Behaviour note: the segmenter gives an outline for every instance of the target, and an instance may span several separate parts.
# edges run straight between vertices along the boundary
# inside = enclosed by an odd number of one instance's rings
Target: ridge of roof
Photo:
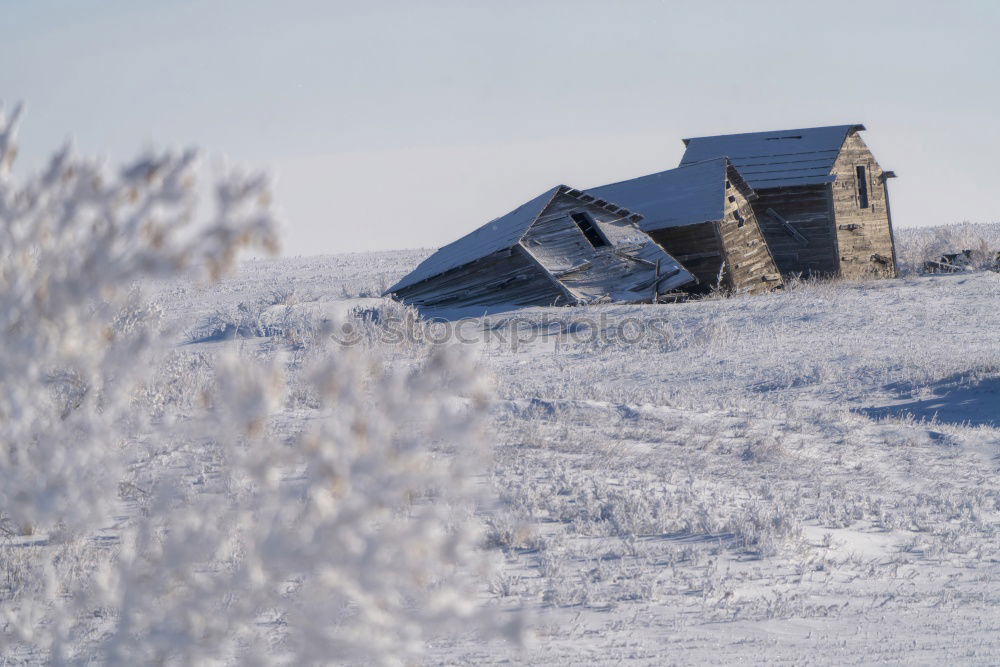
[[[857,123],[853,124],[824,126],[819,126],[807,128],[799,128],[782,130],[759,131],[743,133],[735,133],[720,135],[707,135],[696,137],[683,138],[682,141],[686,146],[692,141],[706,139],[714,139],[738,137],[757,137],[766,138],[762,135],[791,135],[811,132],[818,130],[823,130],[844,129],[849,132],[866,131],[866,127],[862,124]]]
[[[686,149],[680,165],[688,164],[717,156],[728,156],[751,187],[757,189],[803,185],[825,184],[834,181],[831,172],[835,161],[847,137],[851,134],[866,129],[862,124],[841,125],[698,137],[683,139]]]

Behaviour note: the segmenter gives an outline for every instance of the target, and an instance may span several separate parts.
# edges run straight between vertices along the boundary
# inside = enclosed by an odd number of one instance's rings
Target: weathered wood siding
[[[566,295],[546,272],[526,254],[523,248],[515,246],[395,292],[396,296],[405,302],[420,306],[442,307],[452,305],[470,306],[506,303],[521,305],[546,305],[566,303]]]
[[[685,286],[685,290],[694,293],[707,292],[718,284],[721,263],[724,259],[724,253],[715,222],[706,222],[700,224],[670,227],[649,232],[653,239],[697,278],[698,283]],[[723,287],[727,286],[726,275],[722,275]]]
[[[780,273],[785,277],[797,274],[820,277],[837,275],[839,270],[832,203],[828,185],[807,186],[756,190],[758,197],[751,203],[758,223]],[[766,212],[771,209],[792,226],[805,241],[791,234],[781,222]]]
[[[861,137],[856,133],[852,133],[847,138],[832,170],[838,179],[831,186],[841,277],[855,279],[869,277],[895,277],[897,273],[894,261],[894,241],[888,212],[887,193],[881,168]],[[857,166],[865,167],[868,207],[862,209],[857,174]]]
[[[607,247],[598,251],[587,265],[576,271],[562,275],[559,279],[565,286],[583,302],[589,303],[603,300],[628,301],[647,301],[652,299],[652,291],[655,267],[629,261],[615,254]]]
[[[521,240],[521,245],[559,282],[572,298],[585,303],[608,299],[619,301],[652,300],[656,273],[656,259],[663,256],[661,251],[628,217],[566,193],[559,193],[546,208]],[[609,245],[594,248],[570,215],[584,212],[589,214]],[[660,294],[676,286],[679,279],[666,279],[659,287]],[[665,275],[669,268],[665,264],[662,268]]]
[[[527,250],[549,271],[555,274],[565,271],[590,259],[594,254],[594,248],[577,225],[569,216],[573,213],[586,210],[593,216],[599,207],[590,207],[575,197],[561,193],[555,196],[521,240],[521,244]]]
[[[721,237],[727,265],[727,280],[729,289],[739,292],[754,293],[762,293],[771,291],[783,284],[778,268],[760,229],[757,219],[750,202],[739,188],[727,181],[725,218],[717,224],[718,233]]]

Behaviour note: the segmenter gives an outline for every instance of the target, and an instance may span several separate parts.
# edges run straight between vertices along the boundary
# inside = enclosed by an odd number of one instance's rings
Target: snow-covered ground
[[[496,387],[493,421],[492,501],[480,508],[489,546],[502,558],[502,568],[482,586],[482,604],[525,615],[535,639],[526,652],[500,641],[445,634],[429,648],[430,663],[645,664],[680,663],[1000,663],[1000,274],[984,271],[860,283],[825,282],[795,285],[780,294],[658,305],[545,308],[500,312],[463,321],[415,325],[416,338],[390,341],[406,311],[376,297],[424,256],[426,250],[247,261],[236,276],[209,290],[183,285],[162,286],[158,297],[170,321],[180,326],[185,351],[266,342],[267,337],[227,339],[236,331],[284,340],[326,318],[350,325],[327,334],[381,349],[389,364],[407,365],[424,358],[434,344],[472,345]]]

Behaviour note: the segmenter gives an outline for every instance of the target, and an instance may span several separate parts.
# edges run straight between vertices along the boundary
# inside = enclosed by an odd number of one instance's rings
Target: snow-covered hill
[[[201,336],[237,319],[280,341],[291,325],[316,328],[324,318],[351,325],[331,334],[381,349],[390,364],[415,364],[436,344],[473,345],[498,391],[493,410],[494,463],[488,485],[496,500],[479,508],[489,546],[503,557],[502,569],[482,586],[482,604],[526,613],[536,639],[525,654],[501,641],[446,634],[430,648],[434,663],[655,664],[811,662],[826,663],[892,662],[996,664],[1000,654],[1000,274],[984,271],[863,283],[818,282],[768,296],[710,299],[673,305],[536,308],[435,325],[408,322],[406,310],[374,297],[426,253],[409,251],[248,262],[236,277],[209,291],[173,285],[159,293],[169,318],[188,332],[186,350],[249,343]]]

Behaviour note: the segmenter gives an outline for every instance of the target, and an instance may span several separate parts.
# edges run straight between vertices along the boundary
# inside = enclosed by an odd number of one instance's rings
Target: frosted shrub
[[[918,228],[901,229],[897,233],[897,253],[901,271],[905,273],[918,273],[923,271],[926,262],[939,260],[942,255],[970,251],[969,257],[965,259],[964,264],[973,269],[997,269],[997,254],[1000,250],[1000,223],[965,223]]]
[[[194,153],[147,155],[114,174],[98,163],[73,156],[68,148],[56,154],[42,173],[23,184],[13,182],[9,170],[13,155],[17,111],[10,123],[0,120],[0,328],[3,332],[0,367],[5,390],[0,397],[0,510],[20,525],[90,529],[106,522],[112,498],[105,489],[114,488],[126,462],[122,451],[141,426],[130,412],[129,396],[143,380],[161,346],[156,335],[157,310],[143,304],[135,280],[188,274],[201,279],[218,277],[229,267],[238,248],[251,243],[275,247],[274,226],[267,209],[265,180],[234,175],[217,186],[217,216],[187,241],[178,240],[178,233],[190,220],[195,206],[192,172]]]
[[[300,323],[295,321],[293,305],[297,303],[297,295],[291,290],[274,289],[269,293],[250,301],[246,301],[218,308],[185,334],[187,341],[193,343],[228,339],[238,337],[250,337],[273,336],[292,337]]]
[[[197,664],[208,660],[297,663],[356,660],[386,663],[410,659],[439,628],[483,616],[471,595],[472,579],[487,576],[480,535],[470,518],[475,496],[470,485],[481,452],[479,430],[488,392],[471,361],[441,349],[420,368],[393,374],[370,351],[338,348],[295,369],[316,400],[309,427],[278,434],[289,391],[282,354],[219,356],[178,352],[155,307],[146,304],[141,287],[149,279],[217,280],[230,268],[241,246],[277,247],[266,178],[232,173],[216,186],[215,216],[195,226],[194,153],[147,155],[117,172],[63,149],[42,173],[21,183],[11,177],[17,111],[10,120],[0,115],[0,374],[0,519],[6,541],[0,552],[8,583],[0,588],[0,651],[6,656],[55,661]]]
[[[790,508],[783,502],[769,501],[754,499],[730,518],[727,527],[734,537],[739,547],[758,554],[763,557],[772,556],[778,553],[787,542],[796,538],[801,534],[801,524]]]
[[[353,349],[313,369],[311,382],[321,401],[320,420],[282,446],[264,425],[281,408],[284,383],[281,368],[268,359],[255,362],[234,355],[219,361],[216,384],[208,397],[212,407],[198,423],[198,434],[210,434],[217,449],[219,473],[204,482],[209,488],[195,492],[186,480],[159,477],[153,503],[168,505],[142,524],[118,561],[100,573],[111,591],[143,590],[145,594],[104,602],[120,610],[121,621],[107,648],[109,657],[125,662],[175,660],[183,664],[268,650],[276,660],[293,662],[404,657],[418,652],[429,632],[449,623],[482,615],[462,585],[463,577],[489,575],[477,548],[482,536],[466,518],[477,451],[477,405],[487,397],[472,365],[443,351],[424,368],[404,374],[388,373],[369,356]],[[472,407],[440,399],[441,390],[468,395]],[[427,448],[428,442],[450,443],[445,450]],[[131,642],[135,634],[147,639],[140,647]]]

